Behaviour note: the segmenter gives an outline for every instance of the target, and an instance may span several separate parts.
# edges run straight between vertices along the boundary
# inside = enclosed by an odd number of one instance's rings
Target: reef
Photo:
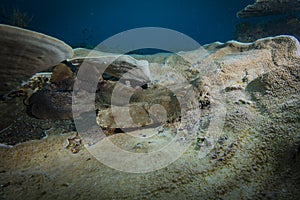
[[[50,199],[58,198],[147,199],[293,199],[299,198],[300,176],[299,172],[300,160],[300,80],[300,45],[297,39],[291,36],[277,36],[260,39],[250,43],[241,43],[234,41],[208,44],[194,51],[148,55],[124,55],[116,59],[105,69],[101,68],[101,63],[109,62],[115,55],[110,53],[80,49],[74,50],[74,56],[69,58],[65,62],[53,64],[54,68],[47,72],[51,75],[46,79],[31,78],[28,83],[34,90],[29,94],[23,95],[21,87],[7,94],[1,101],[1,120],[6,123],[1,126],[0,135],[1,143],[5,144],[0,149],[2,160],[0,164],[0,197],[11,199],[38,198]],[[191,132],[194,137],[187,137],[191,144],[178,160],[165,167],[150,173],[129,173],[116,170],[101,164],[91,152],[96,148],[110,156],[109,142],[129,152],[138,153],[150,153],[164,147],[177,135],[183,135]],[[94,135],[81,135],[76,132],[73,119],[85,117],[85,112],[72,111],[72,94],[78,91],[79,104],[89,100],[89,93],[94,93],[94,105],[76,108],[87,112],[91,111],[95,112],[94,125],[102,129],[107,137],[99,143],[91,142]],[[92,76],[100,72],[103,76],[97,77],[98,83],[93,87]],[[81,67],[86,67],[96,73],[80,74]],[[138,163],[138,167],[148,169],[149,163]],[[76,80],[82,84],[83,90],[77,90]],[[124,162],[119,162],[120,166],[126,165],[128,158],[123,157]],[[188,108],[185,113],[181,112],[183,108]]]

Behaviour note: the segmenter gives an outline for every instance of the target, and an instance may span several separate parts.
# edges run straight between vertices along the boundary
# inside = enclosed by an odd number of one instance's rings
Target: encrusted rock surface
[[[299,27],[300,21],[300,17],[298,16],[288,15],[290,16],[284,16],[278,19],[273,19],[268,21],[262,22],[245,22],[241,23],[236,26],[236,40],[242,42],[253,42],[257,40],[258,39],[272,36],[281,35],[291,35],[295,37],[299,40],[300,38],[300,32]]]
[[[28,113],[37,118],[42,119],[72,119],[72,92],[60,92],[45,90],[43,90],[33,94],[29,99],[28,102]]]
[[[287,36],[270,37],[246,44],[233,41],[225,43],[214,43],[196,51],[179,53],[187,62],[175,55],[161,56],[157,61],[153,58],[149,59],[149,67],[152,77],[148,88],[129,88],[128,92],[133,94],[131,101],[134,106],[142,104],[145,111],[154,111],[149,107],[145,106],[145,99],[151,98],[151,93],[160,94],[157,103],[161,103],[165,109],[166,114],[170,113],[166,106],[173,104],[166,98],[172,96],[181,103],[179,110],[186,106],[181,100],[186,96],[195,95],[201,109],[196,137],[186,152],[175,162],[162,169],[147,174],[134,174],[118,171],[102,164],[90,154],[88,145],[75,155],[65,148],[67,138],[74,136],[75,132],[58,135],[53,134],[43,140],[23,143],[10,148],[0,147],[0,153],[4,161],[0,163],[0,195],[7,199],[42,198],[46,199],[63,198],[142,199],[295,199],[299,198],[300,134],[300,44],[295,38]],[[189,127],[180,127],[176,126],[181,119],[177,120],[155,127],[137,129],[123,134],[114,134],[106,138],[125,151],[140,153],[152,152],[164,147],[178,134]],[[98,113],[112,113],[101,102],[112,104],[107,98],[98,101]],[[222,121],[223,116],[225,121],[215,136],[209,135],[210,126],[219,125],[214,121]],[[111,91],[110,86],[117,83],[102,80],[106,91]],[[120,126],[110,126],[110,128],[128,127],[124,124]],[[141,113],[147,121],[147,112]],[[145,60],[143,57],[135,58]],[[133,169],[136,163],[132,163]]]
[[[111,76],[118,79],[122,77],[128,79],[133,79],[142,83],[149,81],[149,66],[148,61],[144,60],[137,60],[130,56],[126,55],[111,54],[94,50],[80,49],[75,49],[75,55],[68,60],[75,65],[80,65],[86,69],[81,73],[87,73],[88,76],[90,70],[94,70],[94,72],[98,75]],[[80,78],[85,76],[82,74],[81,74]]]
[[[297,0],[256,0],[254,4],[249,5],[245,8],[237,13],[237,16],[240,18],[256,17],[263,16],[281,14],[298,11],[300,11],[300,2]]]
[[[52,73],[50,81],[52,83],[55,85],[56,89],[61,90],[72,90],[74,82],[74,76],[72,70],[66,65],[67,64],[61,63],[56,66],[55,67]]]

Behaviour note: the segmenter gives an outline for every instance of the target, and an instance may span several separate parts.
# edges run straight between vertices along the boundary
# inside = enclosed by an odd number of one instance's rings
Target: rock
[[[103,109],[98,112],[97,118],[97,122],[101,127],[106,128],[135,128],[145,126],[153,123],[153,121],[150,117],[148,113],[145,109],[142,104],[132,104],[128,107],[120,107],[118,106],[113,108],[115,112],[112,112],[112,109]]]
[[[295,36],[299,41],[300,37],[300,32],[299,28],[300,18],[299,16],[287,16],[279,19],[275,19],[264,22],[260,21],[259,23],[257,22],[245,22],[241,23],[236,26],[236,31],[237,35],[236,40],[240,41],[241,42],[253,42],[261,38],[263,38],[278,35],[291,35]]]
[[[300,11],[300,2],[297,0],[256,0],[254,4],[249,5],[245,8],[237,13],[237,17],[241,18],[255,17],[272,15],[283,14],[293,12]]]
[[[245,70],[247,70],[248,76],[248,82],[274,69],[280,68],[280,66],[285,66],[290,65],[292,59],[297,59],[300,55],[299,43],[297,39],[291,36],[279,36],[275,37],[270,37],[258,40],[253,43],[246,44],[234,41],[230,41],[224,44],[220,44],[209,51],[211,53],[200,62],[197,66],[198,69],[201,73],[202,69],[209,68],[216,71],[210,75],[209,79],[212,85],[217,82],[223,82],[223,87],[230,87],[237,84],[245,84],[242,79],[245,75]],[[211,77],[220,77],[215,79]],[[276,51],[272,51],[272,49],[276,49]],[[208,45],[206,48],[210,48]],[[287,59],[287,55],[290,59]],[[230,56],[226,55],[230,54]]]
[[[95,107],[99,110],[97,118],[97,121],[100,126],[106,128],[133,128],[151,125],[164,123],[169,120],[172,121],[180,116],[180,107],[178,102],[171,91],[166,88],[158,86],[155,88],[141,89],[139,90],[120,84],[113,83],[109,81],[103,84],[103,85],[96,94],[97,95],[95,103]],[[113,92],[116,96],[111,100]],[[113,106],[114,111],[110,110]],[[105,108],[105,105],[111,108]]]
[[[135,124],[142,126],[152,124],[156,121],[166,122],[170,122],[179,117],[182,107],[186,103],[191,103],[183,99],[190,95],[189,91],[194,91],[198,100],[199,106],[203,109],[208,107],[211,103],[218,104],[218,96],[223,92],[227,93],[228,97],[232,98],[232,102],[239,102],[237,95],[245,95],[245,89],[247,86],[247,91],[256,91],[252,87],[257,87],[255,80],[259,78],[259,74],[265,74],[278,68],[283,65],[290,65],[291,61],[286,59],[286,56],[296,58],[300,54],[298,49],[299,45],[296,39],[292,37],[282,36],[263,39],[251,44],[244,44],[232,41],[224,44],[219,43],[204,47],[209,50],[199,64],[196,56],[191,56],[191,66],[173,56],[167,58],[168,62],[163,69],[169,71],[174,65],[177,74],[181,74],[187,82],[182,81],[182,84],[172,77],[172,73],[167,74],[171,77],[161,78],[166,74],[157,72],[158,68],[151,68],[151,72],[153,76],[161,81],[146,89],[138,89],[132,86],[131,82],[128,80],[123,83],[121,79],[118,81],[103,81],[98,84],[96,92],[96,98],[95,109],[99,111],[98,118],[99,125],[106,128],[129,128]],[[29,113],[38,118],[47,119],[68,119],[72,118],[72,109],[71,92],[58,92],[45,90],[32,95],[29,100]],[[131,106],[132,113],[122,116],[123,112],[119,112],[121,119],[127,119],[133,122],[127,122],[127,120],[118,125],[113,122],[114,113],[110,110],[112,106],[116,106],[121,110],[127,109],[127,106]],[[65,77],[71,76],[71,71],[64,65],[60,65],[54,75],[59,72],[66,70],[66,76],[62,74],[58,79],[52,78],[53,82],[60,79],[65,80]],[[93,105],[88,105],[84,108],[84,112],[92,111]],[[200,73],[190,74],[189,67],[193,67]],[[247,76],[248,82],[244,82],[245,70],[247,71]],[[84,102],[86,94],[83,94],[80,101]],[[167,116],[154,118],[150,114],[160,116]],[[156,106],[161,106],[160,109],[152,109]],[[278,51],[270,51],[275,47]],[[231,54],[230,60],[226,55]],[[181,98],[183,105],[179,104]],[[241,98],[248,102],[247,98]]]
[[[84,67],[79,75],[79,79],[90,79],[84,76],[89,76],[93,73],[99,76],[98,79],[104,74],[118,79],[122,78],[125,79],[131,79],[139,82],[144,84],[148,82],[150,78],[149,65],[148,61],[144,60],[137,60],[132,57],[128,55],[120,55],[101,52],[93,50],[93,51],[82,49],[75,49],[75,55],[68,61],[75,65],[80,65],[82,69]]]
[[[1,102],[0,103],[0,116],[1,120],[0,127],[0,131],[1,131],[11,126],[16,118],[20,115],[21,112],[25,112],[24,111],[23,103],[21,98],[15,98],[13,99]]]
[[[27,110],[29,114],[37,118],[42,119],[72,119],[73,116],[72,111],[72,92],[59,92],[44,90],[38,92],[33,94],[29,99],[28,102],[29,104]]]
[[[241,100],[245,102],[250,102],[248,91],[251,95],[255,91],[265,90],[265,86],[262,87],[255,81],[261,79],[259,75],[266,74],[271,71],[278,69],[283,65],[289,65],[289,59],[285,59],[286,55],[291,58],[297,58],[299,53],[299,43],[295,38],[286,36],[277,36],[279,37],[261,39],[251,44],[245,44],[232,41],[224,44],[220,43],[205,46],[208,52],[198,51],[186,53],[190,58],[191,64],[186,63],[176,56],[171,56],[167,58],[167,62],[161,70],[161,65],[151,65],[150,70],[152,78],[159,81],[146,89],[140,90],[136,90],[129,85],[113,81],[103,81],[98,85],[98,89],[96,95],[96,107],[99,111],[97,120],[99,125],[106,128],[126,128],[149,125],[155,123],[150,114],[151,106],[161,105],[160,109],[154,109],[157,116],[166,116],[162,122],[171,122],[176,119],[181,115],[182,106],[189,108],[188,105],[180,105],[179,100],[185,103],[189,100],[190,90],[195,92],[199,107],[205,110],[202,114],[204,115],[210,112],[210,105],[214,107],[219,104],[223,104],[228,101],[236,105],[242,106]],[[111,106],[116,106],[120,112],[113,113],[110,108],[106,108],[102,105]],[[200,53],[206,53],[199,63],[196,55]],[[175,75],[182,75],[182,80],[177,81]],[[192,73],[188,68],[194,68],[199,73]],[[126,110],[129,108],[133,109],[130,116]],[[123,123],[115,123],[113,119],[120,117],[118,121]],[[246,106],[255,107],[255,105],[246,103]],[[137,110],[138,105],[141,106],[142,112]],[[246,108],[242,109],[246,109],[245,113],[252,113]],[[177,74],[172,74],[174,67]],[[112,101],[112,94],[116,95]],[[277,52],[272,51],[271,49],[277,49]],[[247,81],[244,80],[247,75]]]
[[[72,89],[74,82],[74,78],[73,73],[69,67],[66,64],[62,63],[61,63],[56,66],[55,67],[51,76],[50,82],[55,84],[56,88],[60,90],[72,90]]]
[[[113,81],[101,81],[98,85],[96,95],[96,107],[100,109],[103,106],[115,105],[116,106],[123,106],[128,104],[128,97],[129,97],[135,92],[135,88],[129,87],[121,83]],[[111,99],[113,93],[118,96],[116,97],[118,98]]]

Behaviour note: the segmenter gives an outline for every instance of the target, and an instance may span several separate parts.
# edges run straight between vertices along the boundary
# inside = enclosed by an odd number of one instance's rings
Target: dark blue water
[[[0,0],[1,4],[1,16],[3,16],[3,9],[7,13],[11,12],[13,8],[26,12],[33,17],[27,28],[56,37],[75,47],[82,46],[94,46],[111,36],[118,33],[129,29],[148,26],[169,28],[186,34],[196,40],[201,44],[205,44],[217,41],[224,42],[235,38],[235,26],[244,20],[236,18],[236,12],[254,1],[252,0],[184,0],[108,0],[104,1],[100,0]],[[2,19],[2,23],[6,21]]]

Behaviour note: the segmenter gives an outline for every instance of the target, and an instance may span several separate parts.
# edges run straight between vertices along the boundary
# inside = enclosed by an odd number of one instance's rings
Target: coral
[[[12,26],[0,24],[0,44],[1,48],[0,57],[0,91],[8,91],[21,82],[26,80],[36,73],[47,69],[58,64],[72,56],[73,52],[72,48],[63,42],[55,38],[43,34]]]

